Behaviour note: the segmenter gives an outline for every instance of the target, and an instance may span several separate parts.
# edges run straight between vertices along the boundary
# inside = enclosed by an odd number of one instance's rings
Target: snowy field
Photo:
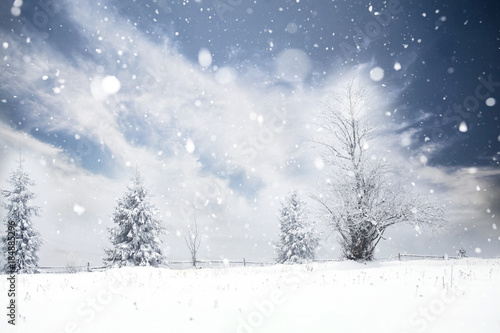
[[[18,276],[19,323],[14,330],[8,323],[4,313],[0,328],[2,332],[265,332],[500,332],[500,259],[469,259],[460,260],[384,262],[367,263],[341,262],[308,265],[256,267],[231,267],[179,270],[147,268],[127,268],[91,273],[22,275]],[[7,299],[7,283],[2,283],[0,292],[3,300]]]

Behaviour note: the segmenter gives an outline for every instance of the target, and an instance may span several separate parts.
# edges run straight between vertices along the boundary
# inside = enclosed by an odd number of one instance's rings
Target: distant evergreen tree
[[[161,225],[161,221],[155,217],[160,213],[150,201],[150,197],[148,189],[143,184],[143,180],[138,172],[132,179],[132,183],[128,188],[123,198],[119,199],[113,215],[113,221],[117,226],[108,229],[111,242],[115,248],[105,250],[107,256],[103,261],[109,266],[157,266],[162,263],[164,258],[160,247],[161,241],[159,236],[166,231]]]
[[[297,192],[293,190],[282,205],[281,212],[279,219],[281,232],[279,241],[276,245],[277,256],[277,263],[301,263],[313,260],[316,256],[315,252],[319,243],[319,239],[314,230],[314,225],[307,219],[306,212],[306,203],[298,198]]]
[[[31,202],[37,195],[29,190],[29,186],[34,186],[34,182],[30,179],[28,173],[23,170],[21,159],[17,170],[12,172],[8,181],[13,186],[13,190],[2,190],[2,194],[6,199],[7,203],[3,204],[7,212],[4,222],[6,230],[5,235],[1,237],[2,251],[4,258],[4,270],[7,274],[8,272],[27,273],[29,274],[38,272],[38,259],[37,252],[43,242],[39,233],[34,227],[31,220],[35,216],[39,216],[40,208],[32,205]],[[13,228],[15,231],[15,235],[10,232]],[[14,254],[14,261],[11,255]]]

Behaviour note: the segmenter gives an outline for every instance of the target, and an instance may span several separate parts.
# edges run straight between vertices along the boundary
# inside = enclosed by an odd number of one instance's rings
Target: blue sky
[[[25,165],[38,185],[34,189],[39,195],[35,203],[43,208],[43,214],[35,222],[46,241],[40,253],[42,265],[63,264],[71,258],[100,265],[116,199],[122,195],[137,165],[144,176],[169,232],[165,239],[165,250],[169,259],[188,259],[183,237],[194,211],[204,233],[200,257],[269,260],[274,256],[272,244],[278,233],[277,210],[283,197],[295,187],[305,199],[324,181],[326,170],[318,168],[320,152],[311,149],[309,140],[317,134],[315,116],[332,93],[353,77],[370,90],[371,119],[381,132],[374,147],[406,171],[408,183],[448,203],[449,230],[439,234],[402,227],[390,231],[390,239],[380,244],[378,256],[396,255],[398,251],[451,255],[462,245],[471,255],[498,256],[500,247],[499,215],[500,89],[499,53],[500,9],[495,1],[442,3],[437,1],[375,1],[357,5],[349,1],[154,1],[104,1],[96,3],[13,1],[0,3],[0,33],[2,58],[0,84],[0,188],[8,188],[6,178],[17,162],[19,145],[22,149]],[[334,237],[330,237],[320,251],[321,257],[336,257],[339,253]]]

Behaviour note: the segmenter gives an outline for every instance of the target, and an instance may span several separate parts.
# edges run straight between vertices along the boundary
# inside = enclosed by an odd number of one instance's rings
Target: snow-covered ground
[[[500,332],[500,259],[469,259],[438,261],[377,262],[371,263],[340,262],[308,265],[256,267],[231,267],[179,270],[147,268],[127,268],[91,273],[19,275],[17,287],[20,319],[15,329],[9,326],[4,313],[0,325],[0,332],[271,332]],[[2,283],[0,293],[3,305],[7,304],[7,283]],[[7,276],[0,276],[4,282]]]

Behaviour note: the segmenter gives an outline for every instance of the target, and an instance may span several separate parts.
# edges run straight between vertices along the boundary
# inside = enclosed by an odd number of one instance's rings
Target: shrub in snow
[[[165,233],[165,229],[161,225],[161,221],[155,217],[160,213],[150,201],[150,195],[147,188],[143,185],[143,180],[137,171],[136,174],[132,179],[132,184],[128,186],[125,195],[118,202],[113,215],[114,227],[108,229],[110,240],[114,247],[111,249],[105,249],[106,257],[103,262],[109,266],[157,266],[162,263],[164,258],[160,246],[161,242],[160,238],[161,234]]]
[[[196,215],[194,215],[193,220],[194,221],[193,226],[189,226],[188,230],[188,234],[189,235],[185,236],[185,241],[191,254],[191,260],[194,268],[195,266],[196,268],[198,250],[201,244],[201,237],[198,231],[197,223],[196,219]]]
[[[1,190],[7,202],[3,204],[7,212],[4,222],[6,230],[5,235],[1,237],[2,249],[4,256],[4,270],[6,273],[15,271],[19,273],[36,273],[38,270],[38,259],[37,252],[42,244],[42,240],[39,233],[34,227],[31,220],[35,216],[39,216],[39,207],[31,205],[31,201],[37,195],[29,190],[29,186],[34,186],[34,182],[31,181],[28,174],[23,169],[21,161],[18,169],[12,172],[8,181],[13,186],[13,190]]]
[[[314,230],[314,225],[307,219],[306,212],[306,203],[298,198],[297,192],[293,191],[285,200],[282,204],[279,218],[281,234],[279,242],[275,245],[278,257],[276,262],[281,263],[303,263],[315,259],[315,252],[319,243],[319,239]]]

